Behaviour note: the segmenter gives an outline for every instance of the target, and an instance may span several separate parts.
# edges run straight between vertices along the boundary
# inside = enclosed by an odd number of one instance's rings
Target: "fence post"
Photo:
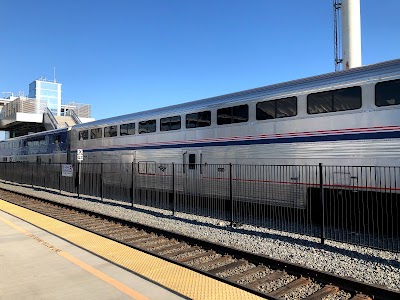
[[[320,194],[321,208],[322,212],[321,223],[321,244],[324,244],[325,240],[325,216],[324,199],[324,195],[323,176],[323,170],[322,163],[319,163],[319,182]]]
[[[131,178],[131,205],[133,208],[134,204],[134,194],[135,196],[134,189],[135,187],[134,182],[135,178],[134,171],[134,164],[135,164],[132,160],[131,167],[131,175],[132,173]]]
[[[79,160],[78,165],[78,172],[77,191],[78,199],[80,196],[80,189],[81,173],[81,164]]]
[[[104,195],[104,191],[103,193],[104,188],[103,183],[103,162],[101,162],[101,166],[100,181],[101,181],[100,186],[101,201],[103,201]]]
[[[172,163],[172,215],[175,215],[175,163]]]
[[[229,166],[229,192],[230,210],[230,226],[233,226],[233,194],[232,177],[232,163],[230,163]]]
[[[44,164],[41,163],[41,167],[43,166],[42,171],[43,177],[43,181],[44,189],[47,190],[46,179],[46,163],[42,163]],[[43,171],[44,168],[44,173]]]
[[[34,171],[33,173],[35,163],[32,162],[31,165],[32,166],[31,169],[31,183],[32,189],[34,187],[33,180],[34,176],[33,175]],[[36,164],[37,166],[37,163]]]
[[[60,165],[59,172],[59,192],[61,195],[61,186],[62,172],[62,165],[60,162],[59,167]]]

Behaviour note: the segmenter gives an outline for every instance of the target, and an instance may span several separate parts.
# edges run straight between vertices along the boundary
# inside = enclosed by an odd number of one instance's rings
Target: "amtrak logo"
[[[167,167],[163,165],[160,165],[158,168],[163,172],[167,169]]]

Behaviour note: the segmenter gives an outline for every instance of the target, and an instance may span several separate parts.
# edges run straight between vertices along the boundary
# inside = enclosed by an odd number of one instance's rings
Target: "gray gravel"
[[[279,298],[282,299],[294,300],[297,299],[303,299],[309,296],[320,289],[321,289],[321,286],[320,285],[313,282],[310,283],[302,287],[298,288],[293,291],[288,293],[281,297]]]
[[[324,298],[324,300],[346,300],[351,298],[351,294],[345,292],[341,290],[339,290],[336,294],[332,295],[330,295]]]
[[[372,284],[382,285],[400,292],[400,254],[337,242],[327,241],[322,245],[315,238],[244,225],[239,228],[231,228],[227,222],[209,218],[178,213],[172,216],[170,212],[137,205],[133,209],[124,203],[108,200],[103,203],[95,198],[77,199],[74,194],[70,198],[65,192],[61,195],[54,191],[48,191],[38,188],[34,189],[13,184],[1,183],[0,187],[18,191],[87,209],[98,212],[187,235],[193,237],[223,244],[256,253],[260,253],[271,257],[296,263],[312,268],[342,276],[348,276],[360,281]]]
[[[296,276],[286,274],[280,278],[269,283],[264,285],[260,286],[259,290],[265,293],[269,293],[282,287],[286,285],[295,280],[296,280]]]

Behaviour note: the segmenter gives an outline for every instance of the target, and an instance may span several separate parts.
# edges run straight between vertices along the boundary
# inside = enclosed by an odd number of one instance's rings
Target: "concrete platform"
[[[189,299],[177,295],[163,288],[102,259],[66,241],[32,225],[22,220],[0,211],[0,300],[37,299],[135,299],[141,300],[150,299]]]
[[[235,287],[188,269],[79,228],[4,201],[0,199],[0,300],[17,299],[135,299],[139,300],[152,299],[173,300],[177,299],[228,300],[253,300],[262,298]]]

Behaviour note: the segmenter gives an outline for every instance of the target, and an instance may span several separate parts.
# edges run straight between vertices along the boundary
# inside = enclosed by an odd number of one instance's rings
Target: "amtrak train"
[[[400,59],[366,66],[262,87],[196,101],[80,124],[67,129],[54,130],[6,140],[0,143],[0,160],[7,162],[23,161],[40,162],[75,162],[77,149],[83,149],[85,163],[136,163],[140,166],[147,166],[151,163],[175,163],[187,166],[187,170],[196,170],[196,165],[219,164],[271,165],[314,165],[318,164],[344,166],[400,166]]]
[[[80,124],[67,129],[62,129],[32,134],[0,142],[0,161],[64,162],[76,160],[76,149],[84,149],[84,162],[131,162],[150,161],[168,163],[204,164],[208,163],[304,165],[322,163],[330,165],[363,165],[400,166],[400,59],[352,69],[263,87],[192,102]]]

